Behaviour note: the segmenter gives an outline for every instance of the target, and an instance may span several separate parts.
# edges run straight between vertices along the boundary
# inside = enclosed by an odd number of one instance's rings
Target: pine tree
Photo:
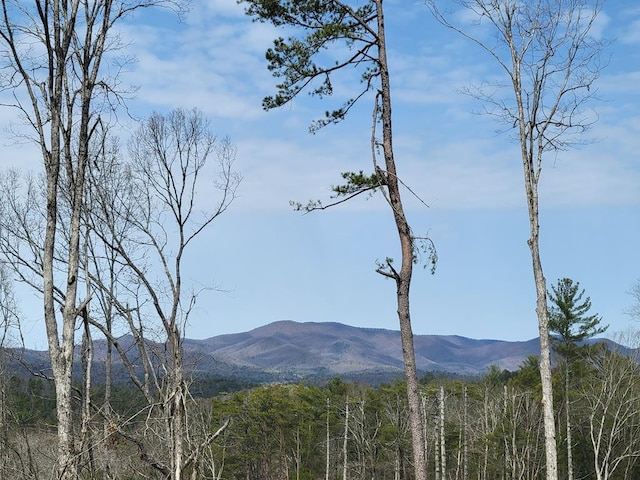
[[[552,292],[547,292],[552,306],[549,309],[549,330],[552,334],[552,343],[556,352],[563,358],[565,378],[564,386],[566,421],[567,451],[567,480],[573,480],[572,442],[570,412],[570,400],[569,396],[570,386],[571,365],[580,355],[580,349],[585,348],[584,341],[605,332],[609,326],[600,326],[602,318],[597,314],[588,314],[591,308],[591,301],[589,296],[583,299],[585,292],[583,288],[580,292],[580,284],[568,278],[563,278],[558,280],[557,286],[552,286]]]
[[[553,335],[552,342],[557,353],[567,359],[573,359],[579,353],[579,349],[584,341],[603,333],[607,330],[608,326],[600,326],[602,319],[598,314],[587,315],[591,308],[591,301],[589,296],[583,299],[585,292],[584,288],[580,291],[580,284],[568,278],[563,278],[558,280],[557,286],[552,286],[552,292],[548,292],[549,299],[551,304],[549,311],[549,330]]]

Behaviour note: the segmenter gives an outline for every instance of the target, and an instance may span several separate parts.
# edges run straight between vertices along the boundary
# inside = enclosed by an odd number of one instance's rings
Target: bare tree
[[[447,478],[446,449],[445,422],[445,398],[444,385],[440,385],[438,399],[438,419],[439,441],[439,449],[438,449],[440,457],[439,466],[439,478],[444,480]]]
[[[169,465],[158,459],[149,448],[144,451],[145,456],[153,467],[173,479],[180,480],[185,469],[198,461],[202,446],[187,451],[188,378],[184,375],[183,337],[186,326],[199,292],[184,288],[183,265],[188,248],[200,234],[225,212],[234,198],[241,177],[232,170],[236,150],[227,138],[218,142],[210,131],[208,123],[200,111],[177,109],[166,115],[154,114],[143,123],[132,139],[129,147],[131,162],[120,168],[121,188],[114,189],[112,184],[95,184],[91,215],[93,230],[107,247],[107,251],[115,253],[122,268],[118,275],[119,292],[112,297],[113,284],[103,281],[97,270],[90,279],[109,297],[110,304],[124,320],[135,340],[135,351],[129,353],[102,321],[92,321],[93,325],[109,338],[128,368],[131,378],[147,399],[149,410],[147,414],[164,420],[164,432],[153,431],[152,435],[163,442],[170,453]],[[206,173],[213,175],[214,180],[206,198],[198,197],[198,189]],[[207,161],[213,155],[217,160],[218,172],[206,171]],[[197,206],[205,202],[211,209],[201,213]],[[205,441],[210,442],[216,437],[207,437]]]
[[[10,356],[8,350],[15,339],[14,335],[19,332],[20,326],[16,300],[14,295],[13,284],[9,274],[10,270],[4,263],[0,263],[0,477],[9,478],[14,474],[11,459],[13,449],[11,445],[9,422],[10,417],[8,404],[7,367],[6,363]]]
[[[119,435],[130,440],[153,468],[172,478],[179,478],[186,467],[196,467],[206,446],[187,436],[188,379],[183,376],[182,342],[184,329],[198,292],[188,292],[183,286],[182,273],[184,253],[199,234],[227,209],[234,198],[240,178],[232,169],[236,148],[226,139],[217,142],[200,112],[177,110],[169,115],[154,115],[141,128],[131,145],[131,163],[123,162],[116,143],[103,140],[91,144],[95,169],[87,175],[85,203],[81,218],[84,248],[79,260],[79,281],[91,289],[86,295],[95,298],[95,309],[82,311],[84,386],[81,390],[83,409],[76,461],[85,458],[87,468],[95,469],[93,450],[97,440]],[[24,183],[18,172],[7,172],[0,181],[2,204],[2,252],[11,258],[21,279],[42,292],[42,257],[40,247],[44,234],[42,201],[45,185],[38,178],[28,177]],[[109,349],[115,348],[125,363],[133,380],[149,403],[144,413],[164,424],[164,430],[150,429],[152,442],[144,442],[124,432],[134,418],[121,420],[113,417],[107,387],[103,406],[97,409],[91,402],[90,381],[92,335],[90,326],[105,335]],[[63,267],[70,229],[60,227],[54,255]],[[62,191],[58,208],[58,222],[64,226],[71,210],[70,197]],[[97,412],[104,421],[104,431],[94,439],[88,422]],[[213,188],[207,190],[207,198],[195,197],[205,174],[213,176]],[[118,340],[119,334],[127,332],[134,336],[134,349],[130,350]],[[153,450],[154,441],[164,444],[171,453],[167,460],[155,454],[166,449]],[[206,170],[208,158],[216,156],[218,171]],[[110,385],[110,355],[107,351],[105,388]],[[200,213],[197,206],[200,201],[213,206],[208,213]],[[64,295],[56,289],[56,301],[62,306]],[[216,437],[206,434],[200,442],[210,443]],[[104,467],[108,475],[111,465],[106,461]],[[121,326],[113,327],[118,318]],[[222,195],[216,199],[214,191]]]
[[[600,71],[599,55],[604,43],[591,31],[601,8],[601,0],[538,0],[527,2],[516,0],[455,0],[472,18],[472,24],[461,26],[452,22],[447,15],[440,11],[435,0],[425,1],[438,20],[485,50],[496,62],[509,80],[506,84],[483,84],[469,89],[467,93],[483,101],[486,107],[486,112],[505,124],[508,130],[513,130],[520,147],[530,228],[529,245],[536,291],[536,304],[541,350],[540,373],[542,382],[547,474],[547,480],[557,480],[557,457],[555,424],[554,420],[546,285],[539,248],[539,197],[538,188],[545,154],[557,152],[579,142],[575,135],[583,133],[595,119],[584,107],[595,94],[594,84]]]
[[[102,432],[96,435],[107,447],[117,443],[117,436],[120,422],[112,407],[112,393],[114,354],[114,339],[130,330],[118,309],[118,299],[124,303],[132,294],[120,277],[128,278],[124,260],[118,252],[110,247],[118,237],[125,243],[130,236],[131,223],[120,217],[114,212],[105,212],[105,199],[112,199],[112,207],[118,195],[129,187],[129,176],[123,173],[123,158],[118,140],[110,137],[106,132],[95,147],[95,160],[97,168],[92,169],[89,176],[85,202],[88,207],[83,213],[83,221],[88,233],[85,238],[86,250],[83,259],[84,280],[92,289],[92,307],[90,316],[83,320],[91,325],[100,324],[105,333],[104,337],[106,344],[104,358],[96,358],[94,363],[102,362],[104,366],[104,395],[98,408],[99,416],[102,420]],[[118,469],[116,464],[121,464],[121,460],[110,454],[110,449],[103,450],[102,470],[107,478],[118,478]],[[91,333],[91,329],[85,328],[85,332]],[[107,237],[107,242],[101,241]]]
[[[347,395],[345,402],[345,413],[343,447],[342,451],[343,455],[343,471],[342,480],[348,480],[348,441],[350,425],[349,424],[349,398]]]
[[[630,347],[610,350],[606,348],[592,349],[587,353],[587,360],[590,370],[583,381],[580,393],[583,402],[586,406],[588,435],[593,451],[595,478],[599,480],[608,480],[617,476],[617,472],[624,469],[627,473],[635,465],[640,455],[640,386],[639,382],[640,372],[638,357],[639,336],[637,332],[628,332],[616,340]]]
[[[11,93],[7,105],[15,108],[30,130],[23,135],[38,145],[41,151],[46,181],[44,232],[40,249],[41,271],[44,317],[57,401],[58,439],[57,478],[74,480],[77,476],[77,447],[73,430],[72,401],[72,376],[75,327],[79,315],[88,308],[89,298],[82,298],[78,283],[81,251],[81,213],[84,207],[85,180],[90,164],[90,141],[101,125],[100,109],[109,108],[109,99],[114,93],[116,83],[111,74],[103,71],[102,64],[107,52],[117,47],[116,37],[110,33],[117,22],[135,9],[165,2],[161,0],[122,1],[104,0],[81,1],[77,0],[38,0],[26,3],[18,0],[2,0],[0,18],[0,48],[2,52],[3,74],[0,80],[3,89]],[[71,200],[67,244],[62,258],[56,256],[57,235],[59,231],[58,206],[61,190],[66,190]],[[56,307],[56,302],[61,302],[60,319]]]
[[[632,305],[627,308],[626,311],[627,315],[634,319],[640,319],[640,280],[637,280],[628,292],[628,294],[632,297],[633,301]]]
[[[329,480],[330,470],[330,445],[331,441],[330,430],[330,400],[327,396],[326,403],[326,436],[325,443],[326,441],[325,460],[325,480]]]
[[[540,420],[542,418],[538,394],[526,390],[522,391],[510,386],[505,386],[504,391],[505,410],[503,421],[503,430],[505,449],[505,471],[506,478],[516,479],[539,478],[543,467],[542,449],[543,443],[543,426]]]

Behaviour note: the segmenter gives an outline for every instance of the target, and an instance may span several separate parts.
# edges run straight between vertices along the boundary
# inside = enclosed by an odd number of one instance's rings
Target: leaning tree
[[[398,268],[390,257],[378,265],[377,272],[396,281],[397,307],[405,369],[413,445],[416,480],[426,479],[426,466],[423,433],[410,312],[409,296],[414,263],[423,249],[428,253],[431,266],[435,266],[435,253],[430,239],[417,237],[412,230],[406,216],[402,201],[401,190],[402,183],[398,177],[392,139],[391,85],[387,57],[385,22],[383,0],[347,3],[340,0],[317,1],[313,0],[244,0],[249,15],[260,21],[287,28],[297,34],[286,38],[277,38],[266,54],[269,70],[281,81],[277,86],[277,93],[264,99],[263,108],[270,109],[288,104],[305,91],[322,98],[332,94],[334,76],[341,70],[356,68],[362,72],[362,88],[357,95],[312,124],[311,131],[342,121],[357,101],[369,92],[373,92],[373,104],[371,138],[372,173],[348,172],[342,174],[345,184],[333,187],[334,194],[331,203],[311,202],[306,205],[296,204],[297,208],[307,211],[322,209],[339,204],[366,192],[380,191],[388,203],[394,218],[401,249],[401,261]],[[381,124],[381,139],[377,130]]]

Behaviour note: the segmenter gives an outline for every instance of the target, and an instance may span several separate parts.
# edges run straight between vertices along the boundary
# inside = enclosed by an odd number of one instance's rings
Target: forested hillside
[[[412,479],[410,439],[408,430],[405,388],[401,380],[376,386],[333,379],[323,384],[271,384],[249,387],[218,379],[215,396],[203,395],[189,403],[188,414],[192,427],[187,440],[196,445],[205,445],[187,471],[191,478],[239,480],[338,479]],[[426,452],[432,478],[448,479],[545,478],[538,363],[532,356],[514,373],[494,367],[481,377],[466,380],[438,374],[427,374],[420,382],[423,415],[426,428]],[[577,479],[631,479],[640,474],[640,366],[632,351],[590,347],[572,367],[575,378],[569,393],[572,410],[574,456],[573,467]],[[24,379],[6,378],[1,445],[4,478],[45,478],[53,463],[51,439],[55,436],[55,402],[52,384],[40,378]],[[151,445],[163,435],[162,425],[139,413],[149,409],[143,396],[131,386],[120,385],[111,394],[111,406],[121,425],[116,426],[102,416],[100,404],[105,392],[97,385],[93,394],[93,418],[86,426],[93,441],[89,464],[81,466],[95,478],[155,478],[153,466],[141,461],[141,442]],[[564,398],[560,388],[554,407],[562,428]],[[563,383],[564,369],[554,370],[554,382]],[[566,458],[560,448],[560,473],[566,472]],[[202,443],[226,423],[226,429],[218,436]],[[197,381],[191,386],[195,394],[204,386]],[[166,453],[155,451],[155,458],[161,461]],[[558,443],[566,442],[561,427]],[[76,410],[82,405],[77,397]]]

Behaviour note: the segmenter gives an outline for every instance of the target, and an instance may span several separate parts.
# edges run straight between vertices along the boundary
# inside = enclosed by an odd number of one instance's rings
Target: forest
[[[14,115],[8,129],[14,141],[37,148],[38,170],[2,169],[0,179],[0,478],[73,480],[88,479],[343,479],[443,480],[456,479],[630,479],[638,477],[640,390],[636,338],[633,332],[605,346],[590,340],[607,330],[578,283],[566,277],[548,285],[541,252],[540,183],[543,168],[561,152],[587,143],[583,135],[599,118],[593,107],[607,42],[599,33],[603,3],[599,0],[450,0],[455,12],[434,0],[424,0],[424,10],[443,29],[476,46],[493,66],[492,75],[466,91],[517,145],[516,165],[522,168],[530,261],[540,353],[512,373],[493,368],[478,380],[419,374],[414,353],[411,288],[417,266],[434,275],[439,263],[438,248],[426,227],[415,227],[406,204],[428,205],[399,170],[394,138],[395,61],[388,46],[384,0],[241,0],[243,19],[268,26],[272,46],[265,49],[263,67],[276,83],[262,101],[264,111],[290,107],[305,93],[323,102],[339,90],[340,106],[327,108],[308,128],[312,134],[343,123],[363,102],[370,115],[364,123],[367,171],[346,165],[324,199],[290,202],[291,210],[306,213],[322,211],[376,194],[392,224],[397,253],[376,259],[374,272],[392,284],[405,375],[394,384],[369,385],[333,379],[326,383],[249,385],[234,380],[193,378],[185,365],[185,338],[203,295],[220,288],[192,280],[193,258],[211,268],[215,257],[244,251],[194,253],[205,232],[219,224],[239,198],[243,174],[236,169],[237,147],[230,138],[216,135],[207,116],[195,105],[137,114],[126,108],[137,89],[122,82],[134,60],[127,52],[126,30],[139,27],[127,21],[146,9],[164,9],[181,21],[189,3],[176,0],[0,0],[0,105]],[[25,325],[17,289],[29,291],[40,303],[38,328],[44,333],[48,358],[37,365],[24,362]],[[359,80],[344,91],[337,88],[348,72]],[[30,375],[21,377],[8,367],[17,361]],[[640,302],[640,282],[632,292]]]
[[[185,469],[186,478],[271,480],[350,479],[409,480],[414,478],[407,411],[406,390],[402,380],[376,386],[346,382],[336,377],[323,384],[269,384],[247,388],[231,383],[219,386],[235,389],[209,397],[190,398],[187,414],[190,426],[187,436],[188,445],[197,445],[228,422],[228,426],[198,454],[198,459]],[[511,372],[492,367],[483,377],[462,379],[452,375],[430,373],[420,379],[420,391],[425,430],[425,448],[430,478],[441,480],[494,479],[544,479],[544,455],[538,358],[530,357],[518,371]],[[637,350],[595,343],[581,348],[568,369],[559,367],[553,370],[558,393],[555,411],[558,419],[559,473],[567,478],[567,418],[565,404],[570,404],[573,478],[594,479],[634,479],[640,474],[640,367]],[[2,478],[46,479],[55,465],[55,398],[50,381],[12,377],[4,379],[2,438],[0,454]],[[109,398],[114,417],[123,425],[118,429],[96,413],[87,427],[93,444],[80,463],[81,478],[157,478],[153,467],[140,459],[142,441],[161,458],[168,453],[162,423],[138,412],[145,411],[145,398],[131,385],[118,385]],[[104,398],[104,389],[97,385],[92,400],[97,411]],[[569,392],[563,389],[566,372],[571,372]],[[638,342],[637,334],[630,334],[624,341]]]

